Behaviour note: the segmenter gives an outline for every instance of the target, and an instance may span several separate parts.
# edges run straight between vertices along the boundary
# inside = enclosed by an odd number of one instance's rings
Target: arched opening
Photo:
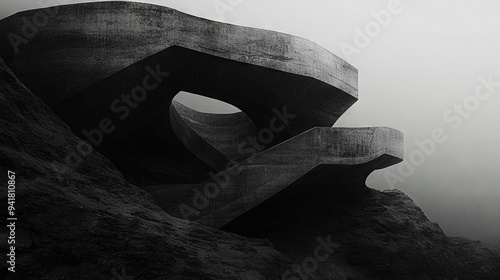
[[[173,99],[173,101],[176,101],[190,108],[199,112],[205,113],[216,114],[229,114],[241,112],[241,110],[234,106],[228,103],[215,99],[191,93],[184,91],[180,91]]]

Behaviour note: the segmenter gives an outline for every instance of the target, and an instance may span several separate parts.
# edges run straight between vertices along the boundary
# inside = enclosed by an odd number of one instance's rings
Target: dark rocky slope
[[[334,253],[313,272],[315,279],[500,279],[500,258],[477,243],[463,239],[446,237],[437,224],[429,222],[423,213],[407,196],[397,191],[380,192],[359,187],[354,196],[349,190],[325,195],[320,192],[303,195],[292,188],[245,215],[227,230],[252,236],[268,238],[283,255],[274,250],[269,242],[206,228],[199,225],[170,217],[154,204],[154,199],[142,190],[127,182],[107,159],[95,152],[72,164],[75,168],[67,169],[62,181],[58,179],[59,173],[53,169],[63,169],[67,164],[67,156],[78,151],[80,141],[60,119],[22,85],[0,59],[0,173],[5,183],[8,169],[17,173],[16,211],[18,219],[16,226],[16,274],[7,272],[5,252],[0,255],[1,279],[130,279],[122,276],[127,275],[142,279],[299,279],[281,276],[294,265],[285,255],[297,263],[314,255],[318,237],[326,239],[329,234],[336,247]],[[0,194],[2,205],[6,210],[7,193],[5,189]],[[1,242],[2,253],[7,251],[6,242]],[[311,279],[306,275],[301,279]]]
[[[479,242],[446,236],[438,224],[429,221],[425,215],[408,196],[397,190],[378,191],[365,188],[339,189],[330,193],[325,192],[316,194],[294,193],[294,188],[311,190],[313,186],[292,186],[291,188],[244,215],[222,229],[251,237],[266,238],[273,243],[277,250],[298,263],[313,255],[318,236],[324,240],[329,236],[336,248],[327,260],[318,262],[318,268],[315,272],[320,279],[409,279],[415,280],[453,279],[500,279],[500,256],[494,253]],[[340,278],[328,278],[337,274]],[[301,206],[305,201],[308,206]],[[328,187],[335,188],[330,183]]]

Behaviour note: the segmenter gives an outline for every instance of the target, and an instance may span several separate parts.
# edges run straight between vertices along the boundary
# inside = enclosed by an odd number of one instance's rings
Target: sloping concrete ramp
[[[160,205],[169,213],[175,216],[196,221],[207,226],[219,228],[276,194],[306,174],[321,166],[325,167],[319,177],[329,177],[339,171],[354,174],[350,182],[364,182],[366,178],[373,170],[387,167],[401,161],[403,157],[402,143],[403,139],[402,133],[393,129],[383,127],[373,128],[321,128],[317,127],[309,130],[297,136],[234,165],[223,171],[213,175],[210,179],[200,184],[159,190],[152,192]],[[319,180],[324,178],[315,178]]]
[[[74,132],[111,160],[129,181],[151,192],[163,209],[174,215],[219,228],[296,182],[313,174],[317,179],[329,180],[341,174],[349,174],[349,180],[361,182],[375,169],[382,168],[403,160],[403,137],[400,132],[387,128],[330,128],[336,121],[357,99],[357,70],[334,54],[308,40],[277,32],[231,25],[194,17],[169,8],[148,4],[125,2],[100,2],[71,5],[21,12],[0,21],[0,54],[20,79],[70,126]],[[172,101],[179,91],[186,91],[227,102],[239,108],[243,113],[216,116],[198,112]],[[307,192],[329,192],[325,188],[303,190]]]

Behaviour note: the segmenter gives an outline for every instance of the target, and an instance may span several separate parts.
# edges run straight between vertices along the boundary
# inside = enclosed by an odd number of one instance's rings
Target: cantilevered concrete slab
[[[295,126],[289,128],[296,135],[314,126],[331,126],[342,113],[357,100],[357,70],[349,64],[327,50],[308,40],[282,33],[221,23],[191,16],[169,8],[149,4],[125,2],[100,2],[60,6],[55,10],[33,10],[19,13],[0,21],[0,54],[8,65],[29,88],[51,107],[83,91],[133,64],[145,70],[140,62],[149,57],[172,47],[177,48],[172,57],[166,52],[163,61],[156,61],[152,68],[159,62],[164,71],[176,71],[173,75],[181,90],[216,98],[234,105],[241,109],[241,103],[253,103],[256,112],[246,107],[245,113],[253,119],[267,108],[280,107],[286,104],[300,116]],[[24,18],[29,20],[39,13],[53,14],[28,42],[17,46],[17,55],[8,36],[13,33],[22,37],[25,24]],[[223,81],[232,79],[231,83]]]
[[[316,173],[316,180],[338,176],[344,173],[353,175],[347,181],[358,183],[363,183],[372,171],[390,166],[401,161],[403,157],[403,137],[402,133],[393,129],[382,127],[376,128],[313,128],[289,140],[275,146],[233,166],[200,184],[159,190],[153,192],[160,206],[164,208],[168,213],[178,217],[193,220],[205,225],[218,228],[222,226],[270,198],[308,173],[320,168],[320,174]],[[304,193],[317,191],[318,190],[304,190]],[[349,185],[344,178],[343,185]]]
[[[287,34],[220,23],[191,16],[169,8],[147,4],[124,2],[98,2],[63,6],[19,13],[0,21],[0,55],[23,82],[48,105],[82,138],[92,142],[97,150],[107,156],[122,172],[128,180],[152,192],[165,210],[173,215],[193,220],[212,227],[221,227],[299,180],[312,180],[310,174],[328,181],[333,176],[349,175],[347,180],[362,181],[375,169],[385,167],[402,160],[403,140],[400,132],[387,128],[330,128],[357,99],[357,70],[338,57],[310,41]],[[171,101],[179,91],[186,91],[227,102],[239,108],[244,113],[222,116],[198,113]],[[250,155],[241,152],[239,142],[276,127],[277,118],[283,122],[266,143],[259,143],[259,149]],[[304,192],[328,192],[328,189],[309,189]],[[30,19],[40,26],[31,26]]]

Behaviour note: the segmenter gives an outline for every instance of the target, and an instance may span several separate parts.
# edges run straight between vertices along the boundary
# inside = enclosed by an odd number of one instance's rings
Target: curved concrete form
[[[170,122],[175,133],[186,147],[201,160],[205,162],[217,171],[222,171],[226,169],[229,161],[240,162],[249,157],[247,154],[243,154],[238,151],[240,145],[252,137],[256,137],[257,133],[256,129],[252,121],[242,112],[230,114],[218,114],[202,113],[185,106],[177,101],[173,100],[170,109]]]
[[[184,56],[172,58],[160,64],[164,71],[179,70],[179,65],[170,65],[174,63],[182,63],[189,71],[175,75],[183,90],[225,101],[243,110],[238,102],[251,102],[260,110],[288,105],[289,109],[304,117],[296,121],[297,125],[304,121],[304,128],[292,129],[294,136],[314,126],[331,126],[341,114],[355,102],[357,97],[357,70],[349,64],[327,50],[308,40],[282,33],[221,23],[191,16],[169,8],[148,4],[124,2],[98,2],[59,6],[56,13],[47,9],[22,12],[0,21],[0,53],[8,65],[29,88],[51,107],[62,102],[108,77],[149,57],[172,47],[188,50],[197,55],[191,59]],[[12,33],[22,36],[27,31],[25,19],[33,19],[39,13],[52,14],[43,27],[36,28],[36,35],[25,44],[18,45],[16,54],[8,35]],[[228,71],[233,72],[232,83],[225,82]],[[221,85],[212,92],[207,87],[216,87],[215,80]],[[248,111],[244,112],[253,119],[252,114],[261,114]],[[262,68],[269,70],[263,74]],[[207,70],[206,63],[211,63]]]
[[[181,90],[220,100],[238,107],[252,120],[258,131],[267,130],[276,114],[276,110],[297,116],[280,133],[276,133],[270,143],[266,143],[261,150],[275,145],[316,126],[331,126],[357,99],[357,70],[338,57],[308,40],[281,33],[220,23],[191,16],[169,8],[147,4],[124,2],[99,2],[78,4],[21,12],[0,21],[0,54],[8,65],[27,86],[68,123],[75,133],[82,138],[90,141],[117,166],[123,170],[127,179],[142,186],[169,182],[181,183],[188,179],[190,183],[207,178],[206,171],[216,165],[200,162],[179,140],[172,129],[168,112],[171,100]],[[171,166],[166,158],[175,160],[179,167],[175,174],[162,174],[165,166]],[[39,19],[49,15],[43,27],[34,26],[32,34],[26,34],[35,20]],[[147,88],[147,97],[136,102],[137,86]],[[96,131],[103,122],[112,124],[112,134]],[[137,146],[138,140],[144,151],[131,150],[129,146]]]
[[[151,192],[163,208],[172,215],[196,221],[209,226],[219,228],[292,185],[300,187],[299,181],[326,181],[342,178],[339,187],[349,188],[351,182],[362,183],[372,171],[401,161],[403,154],[403,137],[400,132],[387,128],[330,128],[357,99],[357,70],[335,55],[307,40],[282,33],[225,24],[194,17],[169,8],[147,4],[124,2],[98,2],[63,6],[19,13],[0,21],[0,54],[16,75],[66,122],[78,136],[90,142],[116,165],[128,180]],[[243,113],[224,115],[202,114],[171,100],[181,90],[220,100],[238,107]],[[328,186],[298,190],[307,193],[330,193]]]

